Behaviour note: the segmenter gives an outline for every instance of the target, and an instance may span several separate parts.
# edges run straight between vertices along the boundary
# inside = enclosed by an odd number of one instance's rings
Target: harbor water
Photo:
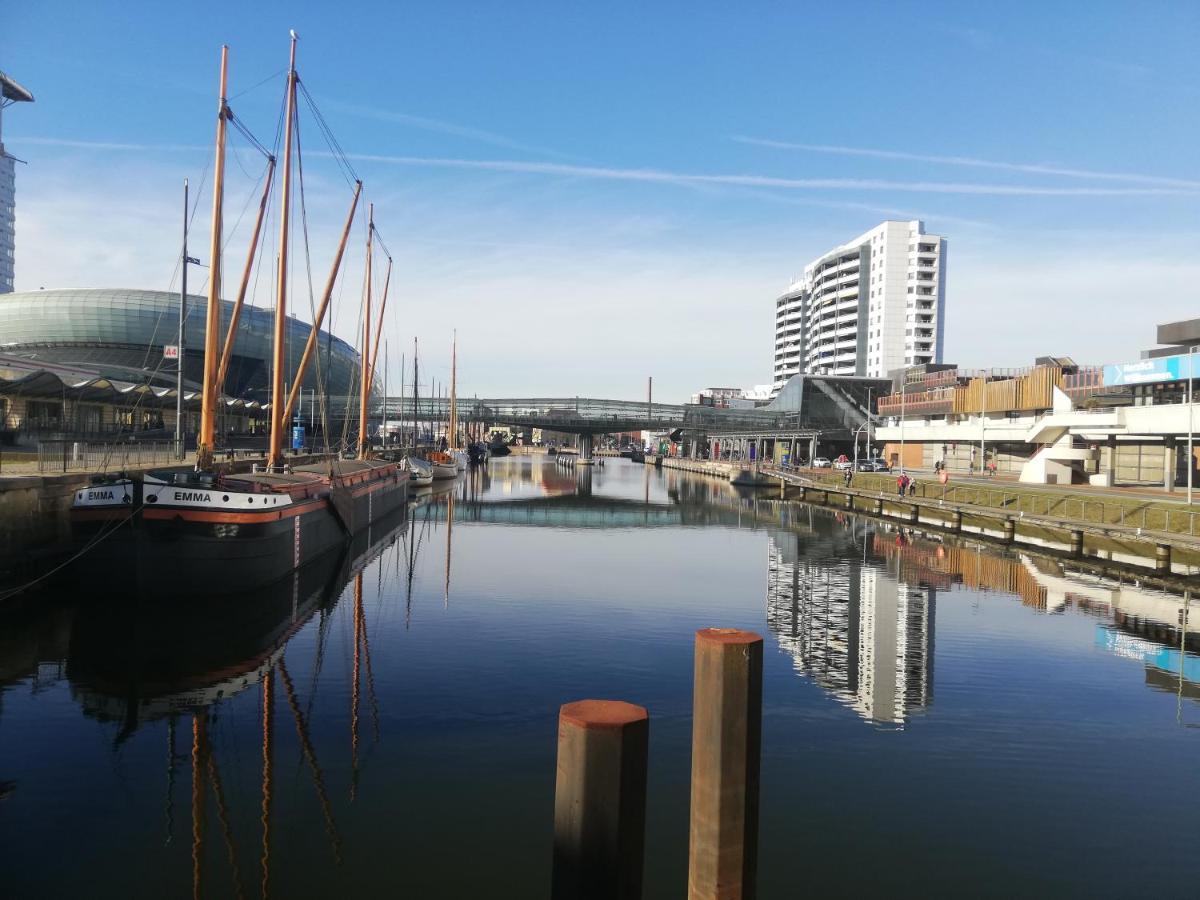
[[[102,545],[78,564],[87,570],[0,623],[0,886],[4,897],[310,897],[549,898],[557,720],[560,704],[583,698],[627,699],[650,710],[645,897],[683,897],[686,889],[694,630],[713,625],[757,630],[764,638],[759,897],[1196,896],[1190,858],[1200,831],[1190,804],[1200,786],[1200,613],[1186,596],[1075,570],[1067,560],[902,531],[894,524],[739,492],[721,481],[612,459],[593,469],[567,469],[541,456],[510,456],[418,497],[407,511],[269,590],[202,603],[176,599],[169,583],[153,596],[120,598],[122,574],[105,566]]]

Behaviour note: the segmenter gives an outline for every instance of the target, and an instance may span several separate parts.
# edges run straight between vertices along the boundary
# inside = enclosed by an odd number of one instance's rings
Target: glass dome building
[[[164,358],[164,346],[177,344],[179,293],[128,289],[68,289],[0,294],[0,354],[45,364],[86,370],[100,377],[163,388],[175,387],[176,360]],[[228,399],[260,404],[268,403],[274,310],[244,305],[223,392]],[[318,337],[318,355],[310,364],[303,383],[306,394],[326,383],[332,417],[341,417],[348,401],[356,402],[360,357],[352,346],[323,330]],[[202,383],[206,297],[189,295],[185,328],[184,393],[198,391]],[[287,379],[296,370],[312,327],[308,323],[289,317],[286,332]],[[234,303],[222,300],[221,337],[223,341]]]

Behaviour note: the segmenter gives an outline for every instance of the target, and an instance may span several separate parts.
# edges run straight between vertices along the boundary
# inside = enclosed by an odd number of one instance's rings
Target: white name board
[[[166,359],[178,359],[179,355],[179,349],[178,345],[164,345],[163,350],[163,357]]]

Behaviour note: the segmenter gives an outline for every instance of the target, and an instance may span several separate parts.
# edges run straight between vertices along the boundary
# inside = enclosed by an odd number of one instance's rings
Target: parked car
[[[879,472],[890,472],[890,467],[887,462],[879,458],[875,458],[867,461],[872,467],[872,471]]]
[[[839,459],[833,463],[833,468],[844,471],[852,468],[853,464],[851,460],[843,458],[844,459]]]
[[[831,460],[825,457],[817,457],[812,460],[812,467],[817,468],[827,468],[831,466]]]

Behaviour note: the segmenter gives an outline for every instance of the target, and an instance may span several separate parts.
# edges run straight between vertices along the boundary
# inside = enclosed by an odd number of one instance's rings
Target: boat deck
[[[328,486],[327,479],[314,472],[302,471],[289,473],[250,473],[225,476],[220,483],[232,489],[263,492],[286,493],[294,497],[302,497],[315,496]]]

